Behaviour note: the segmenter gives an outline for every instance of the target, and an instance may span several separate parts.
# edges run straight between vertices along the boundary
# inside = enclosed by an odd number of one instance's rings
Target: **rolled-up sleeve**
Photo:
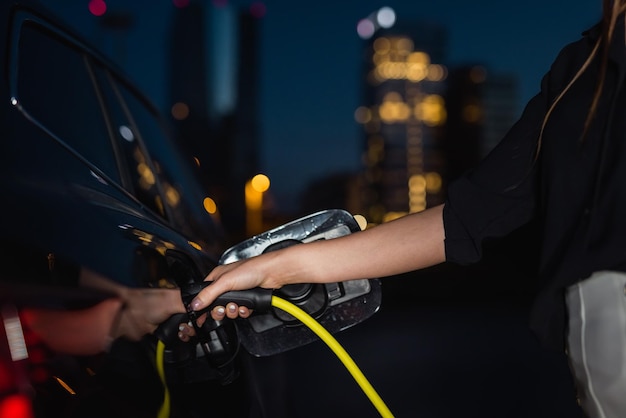
[[[539,212],[541,187],[541,166],[552,160],[546,153],[546,149],[542,147],[538,157],[538,142],[545,117],[550,105],[572,79],[589,55],[595,43],[592,37],[585,36],[577,41],[565,46],[561,51],[542,80],[540,92],[528,102],[520,118],[499,143],[479,165],[451,183],[449,187],[443,213],[446,260],[459,264],[469,264],[479,261],[482,255],[482,246],[485,239],[505,236],[530,221]],[[568,123],[568,120],[558,119],[548,118],[548,125]],[[597,33],[597,28],[585,33]]]
[[[482,256],[482,245],[485,239],[504,236],[533,219],[538,198],[538,161],[536,161],[537,141],[545,113],[545,98],[540,93],[528,103],[521,117],[489,155],[474,169],[452,182],[449,187],[443,214],[445,233],[445,248],[447,261],[459,264],[469,264],[479,261]]]
[[[443,214],[445,233],[445,249],[447,261],[459,264],[469,264],[479,261],[482,256],[482,245],[485,239],[505,236],[531,220],[535,212],[536,195],[527,187],[533,181],[529,178],[522,186],[526,189],[527,195],[518,188],[515,196],[506,193],[500,194],[489,192],[479,186],[468,177],[464,176],[451,185]]]

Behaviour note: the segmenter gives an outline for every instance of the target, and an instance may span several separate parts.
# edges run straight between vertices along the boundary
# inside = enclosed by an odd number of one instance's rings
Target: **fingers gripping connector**
[[[181,291],[182,300],[186,307],[190,320],[194,321],[200,315],[212,309],[216,306],[225,306],[229,303],[234,303],[240,306],[244,306],[257,312],[265,312],[271,309],[273,289],[265,289],[259,287],[247,290],[237,291],[231,291],[224,293],[217,298],[208,306],[201,310],[195,311],[190,307],[190,303],[198,293],[213,283],[209,281],[191,283],[184,287]]]

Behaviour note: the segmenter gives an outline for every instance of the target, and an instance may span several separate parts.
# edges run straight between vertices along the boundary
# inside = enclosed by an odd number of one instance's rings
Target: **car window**
[[[143,144],[149,151],[149,156],[162,197],[161,201],[172,225],[190,237],[195,237],[201,231],[206,235],[206,228],[213,228],[211,217],[203,209],[203,197],[200,191],[196,186],[190,170],[191,161],[183,161],[184,154],[171,139],[162,120],[157,113],[144,99],[127,86],[124,82],[109,74],[108,79],[115,91],[124,115],[124,120],[118,119],[119,130],[126,130],[130,126],[132,133],[126,132],[132,136],[136,136],[139,143]]]
[[[97,64],[94,68],[94,74],[101,89],[101,94],[110,118],[115,147],[119,152],[124,187],[143,204],[164,218],[168,218],[165,206],[167,195],[160,178],[160,169],[151,158],[142,139],[142,133],[139,129],[135,120],[130,113],[127,105],[116,83],[114,83],[109,71]]]
[[[32,22],[25,22],[20,32],[18,51],[18,63],[16,96],[25,111],[47,130],[114,180],[119,182],[120,178],[110,138],[87,62],[87,56],[50,30]]]
[[[189,236],[195,237],[200,231],[204,231],[204,226],[198,225],[202,223],[211,223],[210,217],[203,209],[203,197],[199,194],[200,190],[194,186],[189,168],[193,162],[183,160],[186,154],[181,151],[166,133],[165,128],[160,118],[141,102],[140,98],[121,85],[120,90],[142,136],[151,153],[157,169],[157,174],[162,184],[165,204],[168,208],[170,215],[170,220],[178,229],[183,231]]]

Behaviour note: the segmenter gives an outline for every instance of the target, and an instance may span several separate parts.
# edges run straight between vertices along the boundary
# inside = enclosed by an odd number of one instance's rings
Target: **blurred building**
[[[358,214],[362,212],[359,191],[362,189],[361,184],[361,176],[353,172],[338,172],[316,180],[309,183],[301,196],[299,210],[295,215],[302,216],[319,211],[329,209],[343,209],[353,214]]]
[[[259,30],[261,13],[257,10],[241,10],[201,1],[193,1],[177,10],[173,19],[170,52],[170,82],[171,114],[179,137],[194,160],[203,183],[227,232],[236,240],[245,236],[246,210],[244,192],[246,182],[256,174],[259,168],[258,153],[259,124],[258,120]]]
[[[446,168],[443,183],[448,183],[478,163],[502,138],[510,128],[517,118],[517,79],[510,75],[490,73],[483,65],[468,65],[450,69],[447,81],[447,88],[445,96],[447,112],[444,147],[446,159]]]
[[[418,212],[443,201],[442,175],[445,169],[442,142],[443,127],[446,121],[446,106],[443,98],[447,69],[442,65],[447,39],[446,31],[441,26],[430,24],[393,24],[384,28],[373,15],[369,19],[379,26],[365,42],[363,75],[364,87],[363,105],[357,109],[356,118],[362,125],[365,133],[364,160],[365,167],[362,200],[366,217],[375,224],[413,212]]]
[[[519,105],[520,101],[519,80],[516,75],[510,74],[494,73],[487,71],[486,77],[483,87],[482,103],[484,110],[484,127],[481,144],[481,155],[486,156],[497,144],[509,130],[519,117]]]
[[[448,183],[479,162],[495,145],[512,125],[517,117],[517,80],[510,75],[491,74],[481,65],[472,65],[453,67],[446,65],[447,30],[437,24],[414,22],[394,22],[392,9],[382,8],[359,23],[358,32],[364,40],[363,73],[363,100],[355,115],[356,120],[363,126],[364,142],[361,212],[375,224],[443,203]]]
[[[207,48],[205,6],[198,3],[191,3],[187,7],[174,9],[170,39],[169,80],[169,94],[171,105],[171,114],[177,134],[183,146],[191,156],[198,159],[196,165],[201,167],[203,184],[208,187],[213,177],[210,172],[212,165],[210,148],[215,141],[215,128],[209,117],[209,99],[211,92],[209,85],[210,79],[206,60]]]

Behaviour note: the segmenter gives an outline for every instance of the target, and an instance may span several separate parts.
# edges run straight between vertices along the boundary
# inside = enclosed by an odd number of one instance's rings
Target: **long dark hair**
[[[600,50],[601,52],[599,76],[597,80],[592,101],[585,122],[582,134],[580,139],[583,140],[595,115],[604,84],[608,62],[608,57],[610,45],[614,35],[617,20],[618,16],[626,10],[626,0],[603,0],[601,30],[601,34],[594,46],[589,56],[578,71],[567,85],[555,99],[547,111],[542,124],[537,146],[536,157],[538,157],[541,145],[544,129],[551,114],[558,103],[571,87],[580,77],[588,67]]]

